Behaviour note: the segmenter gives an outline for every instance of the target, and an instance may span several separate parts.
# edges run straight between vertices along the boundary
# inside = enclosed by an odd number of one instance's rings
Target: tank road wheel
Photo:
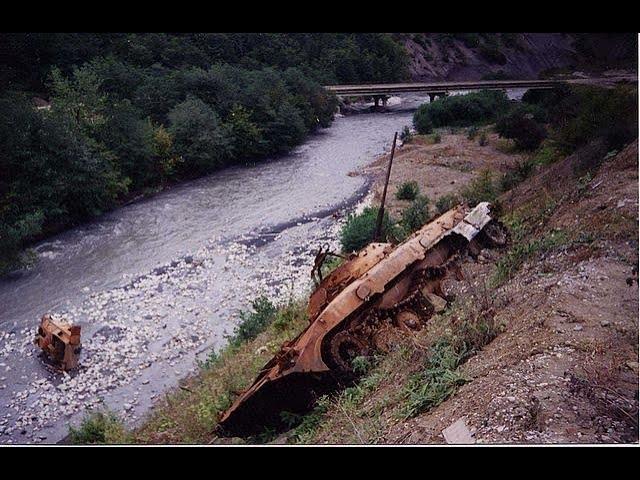
[[[330,363],[334,365],[341,373],[352,374],[353,370],[352,363],[355,358],[359,356],[367,356],[368,349],[366,344],[346,331],[338,332],[330,341],[329,350]]]
[[[401,343],[406,336],[406,334],[396,327],[389,324],[382,327],[372,335],[372,341],[373,345],[377,351],[387,354],[391,352],[395,347]]]
[[[489,223],[482,231],[481,240],[482,244],[490,248],[497,248],[506,246],[509,241],[509,233],[507,228],[503,224],[495,220]]]
[[[422,323],[420,318],[414,311],[410,310],[404,310],[395,315],[395,321],[399,328],[408,332],[412,332],[419,331],[422,327]]]

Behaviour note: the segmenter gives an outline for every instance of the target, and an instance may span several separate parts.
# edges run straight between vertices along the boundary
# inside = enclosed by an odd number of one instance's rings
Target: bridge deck
[[[457,81],[453,82],[411,83],[379,84],[355,85],[332,85],[324,87],[339,96],[381,95],[408,92],[444,93],[457,90],[501,89],[510,88],[553,88],[565,82],[556,80],[496,80],[494,81]]]

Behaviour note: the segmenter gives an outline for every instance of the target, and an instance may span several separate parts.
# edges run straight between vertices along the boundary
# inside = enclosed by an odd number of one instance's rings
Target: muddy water
[[[246,167],[234,167],[182,185],[110,213],[96,221],[64,233],[34,246],[39,259],[34,268],[0,281],[0,443],[55,442],[65,434],[69,423],[76,423],[87,410],[108,406],[134,424],[165,389],[172,386],[212,349],[222,346],[237,320],[237,309],[246,307],[261,292],[281,301],[309,289],[308,275],[314,248],[324,242],[336,247],[337,222],[333,213],[343,211],[365,195],[368,179],[348,174],[389,148],[393,133],[411,122],[412,111],[423,99],[413,96],[392,102],[388,112],[338,117],[330,128],[317,133],[288,155]],[[36,323],[44,312],[60,313],[83,325],[83,348],[80,371],[68,376],[51,371],[30,343]]]

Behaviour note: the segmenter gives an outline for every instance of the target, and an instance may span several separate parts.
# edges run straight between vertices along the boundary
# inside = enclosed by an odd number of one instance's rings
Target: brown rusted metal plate
[[[391,245],[387,243],[372,243],[338,267],[329,275],[322,280],[310,297],[307,311],[310,322],[313,322],[318,315],[337,294],[349,284],[363,275],[383,258],[391,249]]]

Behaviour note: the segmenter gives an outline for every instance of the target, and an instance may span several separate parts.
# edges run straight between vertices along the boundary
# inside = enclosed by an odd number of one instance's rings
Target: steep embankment
[[[498,199],[513,236],[506,252],[483,250],[477,260],[462,263],[467,281],[447,283],[447,292],[458,297],[447,312],[433,318],[428,327],[371,368],[368,374],[356,385],[316,409],[313,418],[291,433],[288,441],[320,443],[445,443],[445,429],[449,442],[512,443],[638,442],[638,145],[637,140],[619,153],[609,152],[596,142],[559,162],[546,167]],[[394,171],[416,170],[415,159],[400,154]],[[425,168],[433,168],[435,158],[430,151],[443,147],[431,146],[422,156]]]
[[[434,33],[403,34],[399,40],[403,43],[410,57],[409,66],[410,76],[417,81],[450,80],[469,80],[497,74],[510,78],[537,78],[543,72],[563,70],[571,71],[575,70],[588,71],[618,68],[637,70],[635,35],[620,34],[506,33],[460,33],[456,34]]]

